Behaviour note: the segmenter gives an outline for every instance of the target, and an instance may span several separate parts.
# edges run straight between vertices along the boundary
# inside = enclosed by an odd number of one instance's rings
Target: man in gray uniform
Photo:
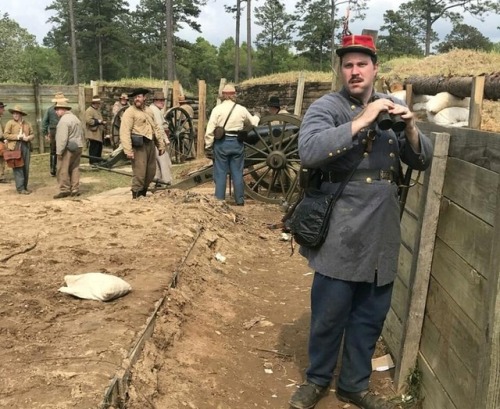
[[[303,167],[320,169],[322,176],[320,189],[326,194],[334,193],[358,162],[357,169],[346,186],[331,215],[328,235],[324,244],[318,249],[301,248],[301,254],[306,257],[315,274],[311,290],[311,317],[309,347],[309,366],[306,372],[306,380],[291,397],[290,404],[295,409],[312,409],[327,392],[337,363],[342,336],[344,340],[341,367],[336,389],[338,400],[354,404],[363,409],[387,409],[395,406],[368,390],[372,356],[390,306],[393,283],[396,275],[400,240],[400,210],[397,184],[400,159],[414,169],[423,170],[429,166],[432,155],[432,143],[417,129],[414,115],[402,101],[374,92],[373,83],[378,71],[377,56],[373,39],[369,36],[350,35],[343,38],[342,47],[336,51],[340,58],[343,87],[340,92],[331,93],[315,101],[308,109],[302,122],[298,144]],[[377,119],[380,113],[400,115],[406,127],[403,131],[381,130]]]

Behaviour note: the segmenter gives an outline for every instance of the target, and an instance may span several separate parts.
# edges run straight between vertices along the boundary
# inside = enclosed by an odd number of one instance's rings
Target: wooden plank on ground
[[[405,385],[406,378],[416,363],[422,328],[434,246],[439,215],[439,211],[446,167],[450,135],[445,133],[435,134],[434,155],[430,170],[430,172],[426,172],[426,183],[425,202],[421,224],[420,241],[418,247],[418,252],[413,252],[416,256],[411,295],[409,311],[404,324],[404,340],[402,346],[400,359],[397,360],[395,383],[398,390],[402,390]]]
[[[455,406],[438,380],[429,365],[420,353],[418,356],[418,365],[422,375],[421,389],[422,405],[422,409],[461,409]]]
[[[437,234],[440,239],[483,276],[487,278],[489,258],[492,246],[493,227],[483,221],[454,203],[446,199],[443,199]]]
[[[492,235],[492,244],[487,274],[488,280],[488,290],[485,304],[486,310],[484,321],[485,332],[482,340],[481,349],[480,365],[475,403],[474,407],[488,409],[498,409],[500,406],[500,182],[496,190],[497,204],[494,225],[494,231]]]
[[[463,311],[479,329],[483,329],[484,305],[484,301],[486,297],[487,287],[487,281],[461,257],[443,242],[441,239],[437,238],[434,252],[434,256],[432,268],[432,276],[441,285],[460,307]]]
[[[446,178],[446,182],[443,191],[444,196],[481,219],[492,225],[494,222],[496,202],[496,191],[491,187],[498,185],[499,178],[498,173],[492,171],[462,160],[455,158],[449,158],[447,167]]]

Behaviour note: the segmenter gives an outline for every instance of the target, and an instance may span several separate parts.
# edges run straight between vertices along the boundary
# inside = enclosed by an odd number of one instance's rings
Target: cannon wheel
[[[187,112],[187,111],[179,107],[172,107],[165,114],[165,119],[168,123],[169,135],[169,139],[170,143],[167,148],[171,159],[173,163],[181,163],[188,159],[193,159],[195,156],[195,134],[192,119]]]
[[[113,118],[112,122],[110,143],[113,150],[117,149],[119,147],[120,143],[120,135],[119,137],[120,129],[121,119],[125,110],[130,106],[126,106],[122,108],[121,108]]]
[[[245,191],[247,195],[256,200],[274,204],[291,203],[298,193],[298,178],[300,167],[300,159],[298,153],[298,138],[301,121],[297,116],[282,114],[277,114],[261,118],[259,126],[252,129],[258,137],[258,141],[254,144],[245,143],[245,167],[244,171]]]

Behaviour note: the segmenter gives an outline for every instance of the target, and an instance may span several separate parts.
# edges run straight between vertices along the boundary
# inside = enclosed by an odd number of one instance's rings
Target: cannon
[[[248,128],[248,142],[245,142],[245,161],[244,172],[245,192],[249,197],[259,201],[275,204],[292,203],[299,191],[298,178],[300,167],[300,159],[298,153],[298,139],[301,122],[299,117],[289,114],[276,114],[262,117],[259,126]],[[166,111],[165,116],[169,129],[169,140],[168,151],[173,162],[178,164],[195,157],[196,138],[192,119],[182,107],[173,107]],[[120,162],[127,160],[119,145],[119,127],[125,107],[117,113],[112,123],[111,142],[114,151],[108,159],[100,163],[97,167],[109,170]],[[188,189],[213,180],[213,166],[209,165],[190,174],[184,179],[174,184],[171,188]]]

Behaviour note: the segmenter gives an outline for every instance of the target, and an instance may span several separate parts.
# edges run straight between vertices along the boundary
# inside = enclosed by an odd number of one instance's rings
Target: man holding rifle
[[[344,342],[341,367],[336,387],[338,400],[354,404],[363,409],[387,409],[395,407],[369,390],[369,379],[372,371],[371,359],[390,306],[393,284],[397,271],[400,242],[400,225],[398,196],[399,164],[400,159],[413,169],[424,170],[429,166],[432,155],[432,143],[417,128],[414,115],[402,101],[374,92],[373,84],[378,71],[377,54],[372,37],[363,35],[346,35],[342,41],[342,46],[335,51],[340,58],[340,69],[343,85],[342,90],[323,96],[310,106],[302,122],[298,144],[302,167],[321,170],[320,190],[326,195],[334,193],[346,178],[350,178],[331,214],[328,235],[320,248],[301,248],[301,253],[315,271],[311,292],[311,318],[309,344],[309,366],[306,372],[306,381],[294,392],[289,404],[296,409],[312,409],[328,391],[338,359],[342,338]]]

